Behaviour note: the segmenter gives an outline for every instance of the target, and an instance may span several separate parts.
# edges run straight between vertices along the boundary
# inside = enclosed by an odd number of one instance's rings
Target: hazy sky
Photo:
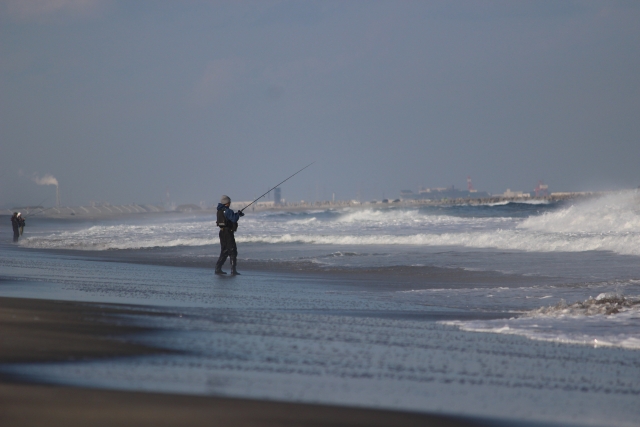
[[[531,191],[542,178],[553,192],[640,186],[640,1],[326,1],[198,1],[0,0],[0,207],[55,202],[55,187],[35,184],[48,173],[59,180],[63,204],[159,202],[167,187],[175,203],[216,202],[224,192],[236,200],[252,198],[311,161],[318,162],[282,187],[287,200],[330,198],[334,192],[337,199],[397,197],[401,189],[450,186],[465,187],[468,174],[478,189],[496,193],[506,189]]]

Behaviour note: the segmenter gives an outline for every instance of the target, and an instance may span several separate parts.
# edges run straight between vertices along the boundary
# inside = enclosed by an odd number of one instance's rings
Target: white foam
[[[530,317],[553,317],[576,316],[589,316],[601,314],[608,315],[616,314],[631,311],[635,311],[640,315],[640,297],[625,297],[617,293],[610,292],[600,294],[595,298],[590,298],[584,301],[568,304],[563,300],[554,306],[548,307],[543,307],[526,313],[525,316]]]
[[[595,346],[617,347],[631,349],[640,349],[640,329],[638,325],[640,318],[640,296],[624,296],[617,293],[602,293],[597,297],[569,304],[564,301],[552,306],[541,307],[524,313],[519,317],[505,320],[473,321],[447,321],[441,323],[454,326],[466,331],[516,335],[523,336],[528,339]]]
[[[308,225],[317,222],[317,218],[313,217],[309,218],[303,219],[297,219],[289,221],[288,222],[289,225]]]
[[[157,225],[138,226],[134,225],[94,226],[77,231],[64,231],[42,236],[26,237],[19,243],[27,247],[49,249],[96,250],[125,249],[133,249],[157,247],[190,246],[199,246],[211,244],[218,242],[217,236],[208,233],[203,234],[199,225],[176,223],[165,223]]]
[[[547,200],[528,200],[524,199],[522,200],[512,201],[511,203],[521,204],[538,205],[548,205],[550,202]]]
[[[512,218],[496,217],[477,218],[473,217],[462,217],[458,216],[425,214],[416,209],[406,210],[392,209],[382,209],[378,210],[368,209],[360,210],[346,210],[335,220],[326,225],[343,228],[345,224],[359,228],[376,226],[383,227],[389,227],[393,228],[402,227],[451,226],[467,227],[488,226],[496,226],[514,222]]]
[[[517,228],[535,231],[566,234],[573,233],[594,233],[606,235],[631,233],[635,234],[640,233],[640,200],[635,192],[623,192],[574,205],[556,212],[547,212],[542,215],[529,217],[520,223]]]
[[[511,204],[516,204],[539,205],[547,205],[551,203],[547,200],[532,200],[523,199],[519,200],[516,200],[504,201],[492,203],[481,204],[481,206],[505,206]]]
[[[240,233],[236,234],[236,241],[274,244],[283,243],[296,243],[334,245],[399,245],[422,246],[459,246],[471,248],[489,248],[535,252],[576,252],[602,250],[628,255],[640,255],[638,236],[630,234],[616,235],[593,234],[585,235],[562,235],[531,233],[521,230],[498,230],[489,232],[445,233],[440,234],[424,233],[409,235],[375,234],[364,235],[348,234],[296,234],[292,233],[276,234]],[[175,230],[167,229],[157,233],[148,230],[142,231],[127,230],[120,233],[116,226],[109,230],[87,231],[25,238],[20,245],[37,248],[57,248],[98,250],[180,246],[185,245],[198,246],[218,243],[216,230],[193,233],[191,237],[175,237],[187,234],[185,230]]]
[[[640,255],[640,246],[636,235],[597,235],[570,236],[524,232],[519,230],[498,230],[491,232],[470,232],[466,233],[418,234],[402,236],[387,234],[361,236],[357,235],[330,234],[322,235],[313,234],[251,235],[237,236],[237,240],[242,242],[279,243],[296,243],[340,245],[401,245],[424,246],[459,246],[473,248],[491,248],[507,250],[516,250],[532,252],[558,252],[607,251],[628,255]]]
[[[524,219],[508,217],[466,217],[428,213],[415,209],[347,209],[336,211],[305,212],[304,216],[267,213],[251,215],[243,219],[236,238],[239,242],[253,242],[269,244],[292,243],[335,245],[383,245],[444,246],[537,252],[562,252],[607,251],[620,254],[640,256],[640,205],[634,192],[625,192]],[[173,221],[150,225],[100,225],[77,231],[60,232],[24,238],[20,244],[29,247],[103,250],[217,244],[217,228],[214,221],[193,223]]]

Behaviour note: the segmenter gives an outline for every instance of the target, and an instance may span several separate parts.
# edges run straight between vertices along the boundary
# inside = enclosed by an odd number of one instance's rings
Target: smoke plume
[[[32,179],[36,184],[41,185],[53,185],[58,186],[58,181],[55,177],[50,174],[46,174],[40,178],[38,175],[34,175]]]

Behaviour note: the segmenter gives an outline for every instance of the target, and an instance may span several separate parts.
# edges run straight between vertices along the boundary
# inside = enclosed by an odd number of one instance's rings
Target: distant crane
[[[544,184],[542,180],[539,180],[538,185],[536,186],[534,190],[536,198],[537,197],[544,197],[548,196],[548,185]]]

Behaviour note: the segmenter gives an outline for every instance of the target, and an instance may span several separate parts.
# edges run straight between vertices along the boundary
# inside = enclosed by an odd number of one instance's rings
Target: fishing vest
[[[221,228],[219,229],[226,230],[224,229],[234,232],[236,231],[238,226],[237,222],[234,223],[234,222],[227,219],[224,214],[224,210],[218,210],[217,213],[217,225]]]

